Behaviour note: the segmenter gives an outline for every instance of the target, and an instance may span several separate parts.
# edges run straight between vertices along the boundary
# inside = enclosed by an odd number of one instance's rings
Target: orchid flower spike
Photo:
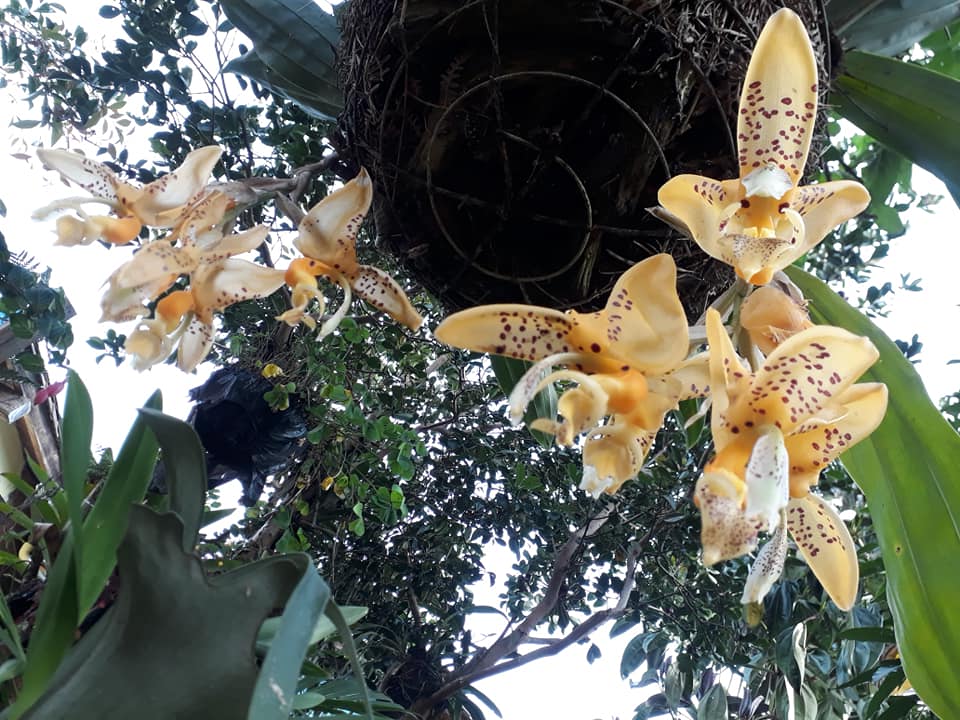
[[[589,432],[584,451],[584,473],[582,487],[593,494],[614,492],[626,481],[637,474],[666,412],[682,399],[705,393],[707,378],[706,356],[685,361],[688,351],[688,330],[685,315],[676,291],[676,268],[671,256],[662,253],[638,263],[619,278],[604,309],[594,313],[563,312],[543,307],[508,304],[481,306],[457,313],[444,320],[434,333],[441,342],[460,348],[507,356],[536,362],[515,386],[510,398],[510,414],[515,423],[520,421],[528,404],[544,387],[556,381],[572,381],[578,385],[562,394],[557,406],[562,419],[540,418],[531,427],[554,435],[558,444],[570,445],[581,432]]]
[[[833,181],[811,186],[800,186],[817,114],[817,67],[810,41],[801,19],[792,11],[784,7],[770,17],[759,37],[748,68],[740,100],[737,131],[739,178],[720,181],[693,174],[675,176],[661,187],[658,198],[662,207],[686,225],[693,239],[709,255],[733,266],[740,277],[758,286],[768,283],[777,270],[784,268],[818,244],[832,229],[863,211],[869,203],[869,193],[859,182]]]
[[[705,468],[695,490],[695,503],[701,508],[703,559],[707,565],[755,550],[760,532],[776,532],[784,512],[788,529],[809,566],[837,606],[848,610],[856,598],[859,568],[852,538],[832,506],[809,492],[823,468],[878,427],[887,406],[887,387],[878,383],[853,383],[879,356],[870,340],[831,326],[815,326],[797,333],[774,348],[756,373],[750,371],[737,356],[718,313],[711,309],[706,316],[710,358],[711,424],[717,454]],[[776,534],[773,549],[762,552],[755,565],[758,576],[748,583],[745,602],[758,602],[783,567]]]
[[[285,281],[292,290],[292,308],[277,318],[293,326],[302,322],[313,328],[316,323],[306,309],[310,301],[317,298],[323,313],[323,300],[316,278],[322,275],[330,278],[344,289],[345,299],[341,306],[322,327],[321,336],[332,332],[346,314],[353,293],[406,327],[415,330],[422,324],[422,318],[413,307],[402,288],[385,272],[376,267],[358,264],[356,250],[357,234],[372,202],[373,188],[369,175],[362,168],[359,175],[340,188],[330,193],[309,211],[300,224],[298,238],[293,242],[303,256],[293,261],[287,271]]]
[[[176,222],[182,209],[190,203],[205,185],[222,152],[218,146],[207,146],[190,152],[177,169],[140,188],[120,180],[108,166],[75,152],[56,149],[39,149],[38,155],[45,165],[55,170],[66,180],[83,187],[92,197],[57,201],[35,212],[34,219],[43,219],[62,210],[74,210],[78,215],[60,217],[57,222],[57,244],[67,245],[86,244],[101,240],[116,244],[125,244],[136,238],[143,226],[170,227]],[[90,215],[82,208],[90,203],[105,205],[114,215]]]

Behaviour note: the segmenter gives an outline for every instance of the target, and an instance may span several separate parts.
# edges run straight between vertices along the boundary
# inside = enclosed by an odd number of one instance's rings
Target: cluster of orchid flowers
[[[584,434],[582,488],[593,495],[612,494],[641,471],[665,416],[687,398],[708,399],[715,451],[692,495],[701,512],[703,561],[708,565],[755,551],[762,533],[770,536],[754,561],[741,601],[758,604],[783,571],[789,534],[837,607],[849,610],[857,595],[858,565],[852,538],[832,505],[810,491],[824,467],[875,429],[887,408],[885,385],[854,382],[879,355],[870,341],[839,328],[811,325],[801,297],[779,271],[801,257],[833,229],[866,208],[870,196],[860,183],[843,181],[800,186],[816,115],[818,70],[802,20],[786,8],[771,17],[759,37],[744,83],[737,122],[739,178],[721,181],[696,175],[675,176],[659,190],[660,211],[712,256],[732,265],[741,280],[705,318],[706,351],[693,339],[676,288],[676,268],[671,255],[659,254],[636,264],[618,279],[603,311],[583,313],[516,304],[480,306],[450,316],[434,331],[438,340],[456,347],[518,358],[534,363],[509,396],[509,413],[516,424],[538,392],[557,380],[572,385],[559,397],[557,418],[537,418],[531,427],[553,435],[559,445],[573,445]],[[204,182],[220,156],[219,148],[203,148],[190,154],[179,169],[140,190],[118,180],[108,168],[70,152],[42,150],[43,162],[92,193],[93,198],[57,202],[40,213],[73,209],[78,215],[59,218],[57,228],[60,243],[131,242],[145,225],[171,229],[168,236],[143,244],[133,258],[111,275],[102,303],[104,320],[137,320],[126,346],[140,368],[164,360],[179,341],[178,365],[192,370],[211,349],[214,312],[241,300],[269,295],[285,283],[292,289],[292,307],[277,319],[316,327],[309,309],[315,299],[324,310],[317,278],[323,275],[343,287],[347,300],[322,325],[320,335],[330,333],[345,315],[352,291],[412,330],[422,322],[401,288],[384,271],[357,263],[355,237],[371,201],[372,185],[365,172],[325,198],[304,216],[295,245],[303,255],[281,271],[233,257],[257,247],[268,236],[266,226],[229,234],[234,200]],[[114,216],[88,215],[82,208],[91,201],[107,205]],[[190,277],[186,289],[169,290],[184,276]]]
[[[400,286],[383,270],[357,262],[356,236],[372,200],[372,183],[365,171],[321,200],[303,217],[294,244],[301,255],[282,270],[235,257],[257,249],[267,239],[269,228],[263,224],[238,233],[229,232],[239,209],[227,186],[207,185],[207,180],[223,151],[215,145],[190,152],[180,167],[139,189],[119,179],[106,165],[66,150],[39,150],[41,160],[67,180],[88,190],[90,197],[61,199],[34,213],[40,219],[72,210],[56,219],[57,243],[63,245],[89,244],[99,240],[121,246],[135,241],[145,226],[169,231],[163,236],[144,242],[131,258],[109,276],[101,301],[102,321],[136,323],[124,346],[138,370],[164,361],[177,349],[177,366],[189,373],[206,358],[213,345],[215,313],[237,302],[269,296],[285,284],[291,289],[291,308],[276,318],[291,325],[317,326],[313,313],[322,315],[326,304],[316,278],[324,276],[343,287],[345,302],[321,325],[320,336],[331,333],[346,315],[353,293],[413,330],[423,322]],[[89,214],[88,205],[104,205],[112,214]]]
[[[524,359],[534,363],[510,396],[510,414],[517,423],[535,394],[554,380],[574,383],[558,400],[559,421],[539,418],[532,427],[553,434],[559,445],[571,445],[584,433],[582,488],[593,494],[612,493],[638,474],[666,414],[686,398],[708,398],[715,453],[696,484],[693,497],[702,514],[702,559],[708,565],[755,551],[762,533],[771,535],[754,561],[741,601],[748,605],[759,603],[783,571],[789,534],[835,604],[846,611],[855,603],[859,566],[852,538],[832,505],[810,491],[823,468],[875,429],[885,413],[887,397],[883,384],[853,382],[879,357],[871,341],[835,327],[811,325],[801,297],[780,271],[805,254],[833,229],[867,207],[870,195],[860,183],[843,181],[800,186],[817,112],[817,71],[813,50],[801,19],[787,8],[771,16],[758,40],[742,90],[737,126],[739,178],[720,181],[694,174],[672,177],[659,191],[660,214],[685,231],[708,254],[733,266],[740,279],[737,292],[723,295],[725,313],[743,298],[730,328],[716,307],[705,313],[707,351],[696,353],[676,287],[676,269],[670,255],[656,255],[635,265],[619,278],[603,311],[587,314],[520,305],[494,305],[469,309],[447,318],[435,331],[438,339],[454,346]],[[739,357],[730,336],[735,337],[747,361]]]

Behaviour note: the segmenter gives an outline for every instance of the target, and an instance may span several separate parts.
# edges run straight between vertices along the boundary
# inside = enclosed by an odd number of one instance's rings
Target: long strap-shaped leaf
[[[815,322],[839,326],[870,338],[881,353],[879,361],[865,375],[863,380],[885,382],[889,390],[889,406],[884,420],[871,436],[843,454],[841,461],[864,492],[878,537],[887,575],[887,594],[894,620],[896,636],[906,674],[919,695],[941,718],[960,718],[960,684],[956,679],[956,669],[960,664],[960,613],[957,608],[960,591],[960,438],[929,399],[918,373],[887,336],[822,282],[795,267],[786,272],[810,301],[811,317]]]
[[[922,166],[944,181],[956,201],[960,204],[960,80],[913,64],[869,53],[854,51],[844,55],[844,74],[837,78],[830,98],[837,111],[876,139]]]

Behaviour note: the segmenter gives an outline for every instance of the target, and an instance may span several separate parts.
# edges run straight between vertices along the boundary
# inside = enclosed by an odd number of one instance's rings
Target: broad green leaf
[[[32,720],[69,717],[73,720],[128,720],[132,718],[203,718],[207,720],[234,720],[245,717],[258,673],[253,647],[258,628],[271,609],[283,605],[309,565],[307,556],[275,556],[217,576],[205,576],[199,557],[182,549],[184,525],[174,513],[159,514],[138,504],[130,507],[127,531],[118,554],[119,571],[123,581],[117,601],[97,624],[82,638],[59,667],[47,693],[23,716]]]
[[[263,63],[256,51],[251,51],[226,63],[222,70],[242,75],[254,81],[270,91],[296,102],[309,114],[323,120],[335,120],[342,108],[342,94],[338,87],[325,83],[317,83],[313,89],[303,88],[285,78]]]
[[[844,56],[844,73],[836,79],[830,99],[837,111],[879,141],[927,169],[945,182],[955,201],[960,202],[960,80],[942,74],[917,65],[855,50]]]
[[[26,658],[20,639],[19,630],[15,622],[7,602],[4,594],[0,592],[0,617],[4,630],[4,643],[15,659],[22,661]]]
[[[70,530],[74,535],[74,551],[73,556],[77,570],[76,574],[78,579],[83,578],[83,508],[87,471],[91,457],[91,444],[93,424],[93,409],[89,393],[77,373],[71,370],[68,375],[68,385],[62,422],[61,455],[62,478],[63,486],[66,496]],[[76,593],[82,593],[79,587]],[[80,608],[81,614],[85,610]]]
[[[260,74],[259,82],[265,80],[268,86],[315,110],[322,117],[334,117],[342,106],[342,97],[339,92],[335,65],[339,34],[336,19],[313,2],[306,3],[299,0],[223,0],[220,5],[231,22],[252,40],[256,55],[269,73],[256,69],[249,57],[233,65],[232,71]],[[310,95],[320,97],[319,107],[311,107]]]
[[[84,554],[86,558],[83,574],[80,578],[79,613],[85,613],[96,600],[116,564],[118,548],[124,536],[130,506],[144,498],[156,462],[158,443],[141,415],[134,423],[84,524],[85,538]],[[159,390],[148,399],[145,407],[159,410],[162,403]]]
[[[960,33],[960,21],[955,21],[949,25],[932,33],[920,43],[923,49],[933,54],[919,61],[930,69],[955,77],[960,77],[960,43],[957,42],[957,38]]]
[[[491,355],[489,359],[496,378],[504,394],[508,396],[520,379],[532,365],[532,363],[513,358],[495,355]],[[537,418],[544,417],[552,420],[556,417],[557,409],[557,394],[554,386],[549,386],[540,392],[529,405],[524,415],[524,421],[527,425]],[[551,448],[554,444],[554,438],[548,434],[535,430],[529,430],[533,436],[543,448]]]
[[[155,436],[160,447],[169,491],[170,509],[179,516],[184,524],[183,548],[186,553],[192,550],[200,530],[207,484],[206,464],[202,447],[194,429],[185,422],[146,407],[140,411],[141,416]]]
[[[887,577],[887,593],[903,667],[918,695],[942,718],[960,717],[960,685],[943,679],[953,677],[960,662],[960,617],[954,600],[960,596],[960,573],[945,571],[945,560],[960,557],[960,484],[957,480],[960,463],[960,436],[948,424],[931,401],[915,368],[884,333],[819,280],[795,267],[786,272],[811,302],[811,316],[815,322],[839,326],[871,339],[880,353],[880,360],[862,377],[863,381],[885,382],[889,390],[889,406],[884,420],[872,435],[841,455],[843,464],[864,492],[879,541]]]
[[[330,589],[317,573],[308,556],[304,556],[306,568],[287,603],[257,679],[247,716],[249,720],[287,720],[293,708],[300,668],[310,643],[310,633],[330,599]]]
[[[837,29],[845,50],[856,49],[891,56],[902,53],[932,32],[943,27],[960,16],[960,4],[953,0],[847,0],[836,0],[827,4],[827,15],[832,26]]]

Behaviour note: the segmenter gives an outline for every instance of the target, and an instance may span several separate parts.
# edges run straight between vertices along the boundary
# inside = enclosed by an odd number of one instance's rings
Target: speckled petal
[[[269,230],[266,225],[259,225],[244,231],[224,236],[221,240],[204,253],[202,257],[202,262],[213,262],[255,250],[265,241]]]
[[[707,313],[706,322],[709,347],[710,395],[712,400],[711,429],[715,444],[719,449],[728,445],[733,441],[733,434],[727,416],[730,406],[744,396],[747,391],[752,376],[735,352],[720,315],[716,310],[710,309]]]
[[[416,330],[421,326],[423,319],[411,304],[406,294],[396,281],[387,273],[373,266],[359,265],[356,272],[349,276],[351,286],[356,294],[375,308],[386,313],[396,321],[412,330]]]
[[[608,354],[636,369],[646,372],[665,372],[673,368],[685,358],[689,349],[687,320],[676,290],[676,268],[673,258],[667,254],[657,254],[637,263],[619,278],[608,299],[604,311],[597,313],[575,315],[576,325],[568,339],[578,352]]]
[[[738,276],[755,285],[764,285],[770,281],[774,273],[790,264],[795,257],[794,253],[799,244],[796,234],[789,229],[783,237],[774,236],[762,237],[745,234],[725,235],[720,242],[723,255],[722,259],[733,266]]]
[[[779,522],[775,532],[757,554],[747,579],[741,599],[742,604],[760,603],[782,574],[786,558],[788,543],[788,534],[785,522]]]
[[[215,263],[202,265],[191,277],[191,285],[196,301],[197,313],[201,320],[208,322],[212,312],[241,301],[268,296],[280,287],[284,280],[284,271],[280,269],[270,268],[239,259],[232,258]]]
[[[709,352],[702,352],[689,358],[681,363],[674,369],[661,375],[648,375],[647,380],[650,392],[671,398],[675,403],[692,398],[701,398],[707,396],[710,391],[710,375]]]
[[[751,58],[740,99],[737,133],[740,176],[744,177],[757,168],[773,163],[787,172],[795,185],[803,174],[816,115],[817,101],[817,65],[808,35],[801,19],[791,10],[783,8],[772,15],[762,30]]]
[[[189,274],[197,268],[199,261],[199,253],[193,248],[184,248],[172,246],[165,238],[142,246],[127,263],[120,267],[116,273],[116,285],[121,288],[132,288],[172,275]]]
[[[845,611],[852,607],[856,599],[859,577],[859,568],[854,543],[844,523],[832,506],[816,495],[809,494],[803,497],[790,500],[787,514],[787,525],[803,557],[837,607]]]
[[[362,168],[358,176],[328,195],[310,210],[299,226],[299,236],[293,243],[304,255],[324,262],[341,272],[348,274],[354,272],[356,265],[356,236],[372,201],[373,189],[370,177]]]
[[[785,436],[829,405],[877,360],[878,352],[869,339],[855,335],[843,329],[829,326],[816,326],[795,335],[784,342],[768,357],[756,375],[748,395],[741,396],[725,415],[725,419],[730,426],[742,426],[748,422],[774,425],[780,428]]]
[[[701,536],[703,563],[708,566],[720,561],[738,557],[756,548],[762,522],[747,517],[743,510],[746,492],[745,484],[733,474],[725,470],[706,471],[697,482],[694,496],[701,513]]]
[[[107,288],[102,297],[100,303],[102,313],[99,322],[126,322],[146,314],[147,310],[144,303],[155,299],[172,285],[177,278],[176,274],[156,278],[149,282],[128,288],[121,287],[118,283],[117,277],[122,267],[110,275],[106,284]]]
[[[117,200],[117,188],[121,183],[110,169],[101,163],[86,157],[76,152],[56,149],[39,149],[37,153],[43,163],[48,167],[56,171],[64,178],[82,187],[95,197],[113,201]]]
[[[495,304],[473,308],[453,314],[440,323],[434,332],[436,339],[448,345],[470,350],[508,356],[531,361],[540,360],[559,353],[571,352],[573,348],[566,337],[574,326],[573,316],[552,309],[518,304]]]
[[[187,204],[205,185],[222,152],[218,146],[207,146],[190,152],[178,168],[143,187],[131,204],[131,210],[147,225],[158,227],[168,227],[172,225],[167,216],[160,217],[161,214]]]
[[[870,194],[864,186],[854,181],[843,180],[827,182],[816,185],[799,187],[794,191],[790,205],[803,216],[805,231],[804,241],[796,251],[796,256],[790,259],[790,263],[815,246],[828,234],[842,223],[863,211],[870,204]]]
[[[159,215],[160,226],[172,225],[174,229],[173,234],[185,245],[193,245],[205,250],[222,239],[224,218],[232,203],[229,197],[219,192],[207,192],[188,208],[178,208]]]
[[[214,330],[211,323],[205,322],[198,317],[193,317],[184,332],[179,345],[177,357],[177,365],[183,372],[192,372],[208,355],[212,347]]]
[[[743,198],[743,190],[738,180],[719,181],[699,175],[685,174],[673,177],[661,187],[658,193],[658,203],[685,223],[693,239],[708,255],[726,262],[721,242],[722,235],[731,231],[723,213],[731,204],[740,202]]]
[[[815,484],[821,471],[842,453],[873,432],[883,419],[887,404],[887,387],[879,383],[863,383],[853,385],[837,397],[839,411],[836,419],[794,434],[785,440],[790,459],[790,492],[793,497],[801,497],[809,491],[810,485]]]

